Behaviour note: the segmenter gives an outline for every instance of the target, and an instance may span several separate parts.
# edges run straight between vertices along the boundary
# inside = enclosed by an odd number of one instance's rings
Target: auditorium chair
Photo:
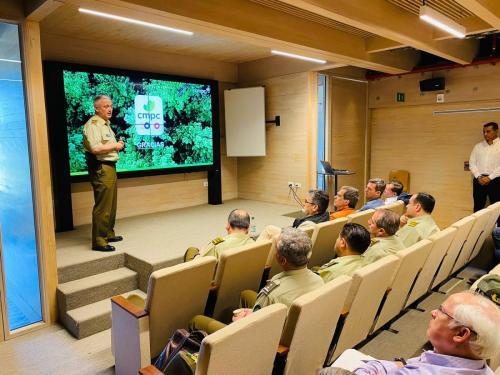
[[[310,292],[296,299],[290,307],[280,343],[282,349],[286,347],[286,364],[282,375],[293,375],[314,374],[323,367],[337,324],[340,315],[352,281],[351,277],[343,275],[333,280],[320,288]]]
[[[287,307],[282,304],[273,304],[262,309],[219,330],[209,335],[202,341],[195,372],[196,375],[220,375],[227,374],[250,375],[270,375],[273,369],[273,365],[287,312]],[[153,366],[141,369],[140,374],[145,375],[153,375],[162,374]]]
[[[368,230],[368,219],[370,219],[375,211],[374,209],[370,209],[363,211],[354,213],[347,216],[348,222],[351,223],[355,223],[359,224],[363,226]]]
[[[390,290],[379,314],[373,329],[374,332],[387,323],[401,312],[404,307],[407,298],[414,281],[422,268],[431,250],[432,242],[426,239],[424,239],[409,247],[396,253],[397,257],[401,258],[401,262],[391,283]]]
[[[409,192],[410,190],[410,175],[408,171],[404,170],[391,170],[389,173],[388,183],[389,182],[394,179],[398,180],[403,184],[404,190],[404,191]]]
[[[272,241],[262,241],[236,248],[225,250],[221,255],[218,264],[210,300],[214,302],[213,309],[210,305],[205,311],[205,315],[213,316],[216,319],[225,323],[230,323],[232,316],[232,311],[239,306],[240,295],[243,290],[251,290],[258,291],[268,255],[271,249]]]
[[[454,266],[452,273],[454,273],[465,266],[469,261],[476,245],[483,232],[491,213],[488,209],[485,208],[471,215],[471,216],[475,218],[475,221],[473,225],[462,250]]]
[[[353,281],[350,288],[344,307],[340,322],[342,328],[337,330],[327,358],[328,365],[346,349],[353,347],[362,341],[367,338],[376,316],[376,314],[384,296],[390,285],[397,268],[399,266],[401,259],[393,255],[389,255],[371,264],[365,266],[357,270],[352,277]]]
[[[487,237],[491,236],[492,231],[496,224],[498,218],[500,214],[500,202],[496,202],[495,204],[491,205],[486,208],[489,213],[489,218],[487,219],[482,232],[478,239],[473,251],[468,261],[472,261],[479,253]]]
[[[450,227],[456,228],[457,232],[444,258],[434,281],[431,289],[433,289],[446,280],[451,275],[453,267],[460,255],[476,218],[470,215],[454,223]]]
[[[152,273],[149,279],[146,298],[143,305],[136,305],[121,296],[112,297],[112,347],[115,360],[115,371],[117,375],[137,374],[139,369],[151,363],[151,359],[159,355],[176,329],[187,327],[192,316],[203,313],[206,303],[217,261],[215,257],[198,257],[192,261],[165,268]]]
[[[317,224],[312,237],[313,246],[312,251],[311,258],[308,265],[309,267],[320,266],[328,262],[335,257],[335,243],[344,225],[348,222],[347,218],[339,218],[337,219]]]
[[[434,234],[427,239],[433,243],[429,254],[411,290],[407,301],[406,302],[405,307],[407,307],[418,299],[423,296],[429,291],[441,263],[457,232],[457,228],[449,227],[439,232]]]
[[[406,207],[403,201],[396,201],[396,202],[385,205],[380,206],[374,209],[377,210],[382,210],[384,209],[392,211],[401,216],[402,215],[403,215],[406,209]]]

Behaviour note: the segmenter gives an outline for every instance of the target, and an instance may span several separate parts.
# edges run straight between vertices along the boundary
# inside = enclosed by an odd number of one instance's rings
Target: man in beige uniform
[[[370,244],[370,233],[362,225],[354,223],[345,224],[336,241],[335,246],[335,252],[338,256],[314,271],[326,282],[331,281],[337,277],[343,275],[351,276],[355,272],[364,265],[364,260],[362,256]]]
[[[247,211],[236,209],[230,212],[225,228],[228,234],[226,237],[218,237],[211,241],[207,248],[203,252],[202,256],[214,256],[219,260],[221,253],[225,250],[253,243],[255,241],[249,236],[248,232],[250,224],[250,217]],[[187,249],[184,258],[184,262],[189,261],[200,255],[199,249],[195,247],[191,247]]]
[[[122,236],[116,236],[114,230],[117,202],[116,169],[115,165],[119,157],[117,153],[124,148],[124,144],[121,140],[117,142],[109,121],[113,110],[111,99],[107,96],[101,95],[94,98],[95,114],[85,123],[83,131],[83,140],[90,182],[94,191],[94,204],[92,216],[92,249],[96,251],[115,251],[114,246],[109,245],[108,242],[115,242],[123,240]]]
[[[441,230],[439,228],[431,216],[433,210],[435,205],[435,199],[429,194],[420,192],[416,194],[412,195],[408,204],[406,214],[401,217],[401,227],[395,235],[408,247],[423,239],[425,239]]]
[[[302,230],[291,228],[285,228],[281,232],[277,241],[277,251],[276,256],[280,265],[281,265],[284,271],[274,276],[258,294],[254,291],[247,290],[242,292],[241,300],[241,305],[243,308],[236,311],[233,320],[237,320],[242,318],[249,314],[262,308],[275,303],[282,303],[290,307],[294,300],[303,295],[324,285],[322,279],[307,268],[307,264],[311,255],[312,244],[310,238]],[[198,315],[190,322],[190,328],[201,329],[209,333],[221,328],[226,324],[204,316]],[[253,308],[245,308],[253,306]]]
[[[363,255],[363,257],[366,265],[374,262],[387,255],[395,254],[397,252],[404,249],[406,247],[399,238],[395,235],[399,228],[400,222],[400,217],[396,212],[384,209],[382,210],[377,210],[368,221],[370,234],[372,237],[371,243],[369,247]]]

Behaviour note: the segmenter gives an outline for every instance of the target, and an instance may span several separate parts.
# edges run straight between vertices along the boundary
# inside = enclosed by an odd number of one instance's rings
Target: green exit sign
[[[404,102],[405,100],[405,93],[399,92],[397,92],[396,95],[396,102]]]

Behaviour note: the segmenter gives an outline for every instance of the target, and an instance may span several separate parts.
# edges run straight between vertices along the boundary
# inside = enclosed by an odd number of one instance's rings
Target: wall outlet
[[[208,181],[203,181],[203,187],[208,187]]]
[[[303,187],[302,186],[301,183],[294,183],[294,187],[299,188]]]
[[[288,183],[287,181],[287,186],[289,187],[293,187],[295,185],[294,182],[289,181]]]

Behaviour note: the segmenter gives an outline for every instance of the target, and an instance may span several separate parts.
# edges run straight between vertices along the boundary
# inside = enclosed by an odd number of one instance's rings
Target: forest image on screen
[[[116,139],[124,139],[125,147],[117,164],[117,172],[124,172],[208,165],[213,165],[212,97],[210,85],[145,78],[136,79],[125,75],[120,75],[64,70],[65,115],[67,127],[70,170],[71,176],[82,175],[87,173],[83,144],[83,125],[94,113],[93,99],[97,95],[107,95],[113,100],[113,115],[111,119],[111,126],[116,135]]]

